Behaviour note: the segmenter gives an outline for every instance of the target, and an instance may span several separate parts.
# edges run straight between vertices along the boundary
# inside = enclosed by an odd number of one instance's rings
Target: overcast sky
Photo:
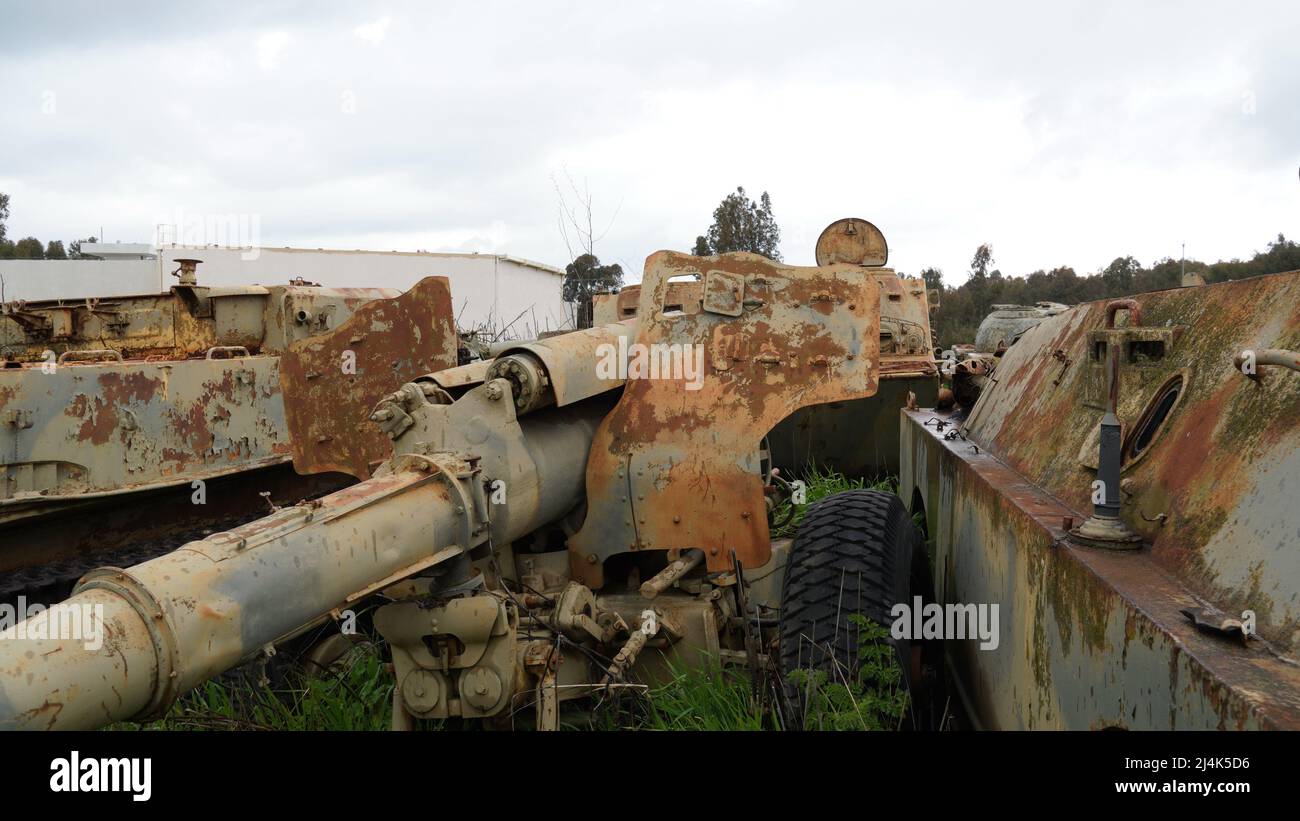
[[[1014,275],[1065,264],[1093,272],[1119,254],[1133,254],[1145,264],[1180,251],[1205,260],[1249,255],[1280,232],[1300,235],[1300,6],[1295,3],[974,3],[750,1],[638,2],[205,3],[0,2],[0,191],[11,194],[10,236],[68,240],[101,232],[107,240],[150,241],[158,223],[239,213],[265,246],[496,251],[564,266],[554,180],[570,176],[593,195],[599,255],[639,276],[645,256],[661,247],[688,250],[720,199],[738,185],[771,195],[787,262],[811,265],[816,235],[836,217],[859,216],[877,223],[890,242],[892,267],[911,273],[938,265],[951,285],[963,280],[976,245],[993,243],[997,268]]]

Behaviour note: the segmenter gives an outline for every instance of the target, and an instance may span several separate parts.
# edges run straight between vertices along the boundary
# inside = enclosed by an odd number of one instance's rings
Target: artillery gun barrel
[[[413,454],[396,457],[387,472],[316,501],[286,508],[254,523],[187,544],[174,552],[126,570],[107,568],[87,574],[71,599],[0,634],[0,729],[77,729],[161,715],[181,693],[346,608],[380,588],[468,552],[469,536],[489,529],[497,543],[509,542],[565,514],[582,501],[586,460],[596,427],[609,405],[595,398],[562,408],[547,408],[516,420],[512,410],[501,436],[490,436],[480,427],[484,442],[469,460]],[[506,506],[490,519],[478,459],[509,467]],[[70,613],[103,626],[100,644],[57,630]]]

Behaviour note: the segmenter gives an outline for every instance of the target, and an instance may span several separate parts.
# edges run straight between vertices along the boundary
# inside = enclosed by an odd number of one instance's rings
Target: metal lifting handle
[[[221,353],[226,353],[232,355],[224,358],[231,358],[237,354],[244,357],[248,357],[249,353],[246,347],[242,346],[215,346],[208,349],[206,355],[206,359],[211,360],[215,358],[214,354]]]
[[[94,349],[90,350],[71,350],[63,352],[57,359],[57,364],[63,364],[68,361],[73,360],[88,360],[102,358],[112,358],[119,362],[123,362],[123,358],[120,352],[110,349]]]
[[[1141,307],[1135,299],[1116,299],[1107,303],[1105,311],[1106,320],[1104,325],[1108,329],[1114,329],[1115,314],[1120,310],[1128,310],[1130,319],[1130,326],[1137,326],[1141,324]]]
[[[1264,349],[1252,350],[1248,349],[1237,353],[1234,359],[1234,368],[1243,373],[1253,378],[1257,378],[1256,368],[1268,366],[1284,367],[1300,373],[1300,353],[1282,349]],[[1249,370],[1245,367],[1248,362],[1253,366]]]

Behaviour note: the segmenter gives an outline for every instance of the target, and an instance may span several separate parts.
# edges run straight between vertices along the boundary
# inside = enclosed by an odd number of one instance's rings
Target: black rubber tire
[[[902,500],[893,494],[872,490],[853,490],[832,495],[811,505],[799,527],[792,545],[783,583],[779,637],[780,664],[783,675],[800,668],[830,670],[835,662],[856,672],[858,629],[847,616],[859,613],[888,629],[893,620],[890,612],[897,603],[911,604],[913,557],[923,550],[922,541]],[[910,642],[891,639],[906,677],[910,664]],[[788,699],[797,699],[797,693],[787,692]]]

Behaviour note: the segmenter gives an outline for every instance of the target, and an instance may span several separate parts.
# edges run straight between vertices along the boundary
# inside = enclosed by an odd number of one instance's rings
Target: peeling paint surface
[[[294,343],[281,359],[280,378],[285,400],[285,414],[295,469],[301,474],[338,471],[363,479],[370,475],[372,465],[392,455],[391,441],[367,418],[378,401],[403,384],[428,373],[457,366],[457,340],[450,290],[446,277],[426,277],[397,299],[371,302],[357,309],[350,319],[330,332]]]
[[[1150,544],[1155,561],[1223,612],[1255,611],[1261,633],[1294,657],[1300,652],[1300,507],[1295,502],[1300,483],[1300,373],[1282,368],[1261,368],[1257,379],[1250,379],[1233,366],[1234,355],[1243,350],[1300,349],[1300,272],[1138,295],[1143,327],[1131,330],[1121,365],[1118,404],[1126,457],[1122,470],[1123,521]],[[1103,331],[1105,302],[1084,304],[1043,322],[1008,351],[966,426],[969,438],[1078,511],[1089,512],[1097,427],[1105,404],[1104,378],[1094,347],[1110,333]],[[1179,399],[1142,453],[1130,454],[1139,423],[1173,379],[1182,379]],[[1064,370],[1051,353],[1060,349],[1073,363]],[[1160,334],[1168,339],[1162,352],[1154,341]]]
[[[17,377],[1,408],[19,408],[45,423],[26,428],[10,424],[0,430],[0,444],[5,456],[0,479],[0,522],[18,518],[52,500],[189,482],[284,461],[289,451],[279,390],[276,357],[258,356],[229,360],[195,360],[183,362],[134,362],[60,366],[53,374],[32,370],[0,372],[0,378]]]
[[[1296,592],[1300,582],[1300,506],[1293,504],[1300,448],[1300,374],[1273,368],[1254,381],[1233,368],[1233,356],[1242,349],[1300,347],[1300,274],[1284,274],[1203,287],[1138,295],[1142,324],[1105,330],[1105,302],[1083,304],[1041,323],[1009,350],[965,425],[965,438],[945,439],[933,424],[934,410],[903,411],[902,483],[904,498],[925,509],[937,595],[943,601],[1001,603],[1000,649],[983,652],[966,643],[952,648],[951,660],[973,715],[989,728],[1300,728],[1300,666],[1295,665]],[[1124,345],[1118,401],[1125,445],[1122,519],[1146,540],[1142,550],[1119,551],[1076,544],[1067,531],[1091,513],[1091,483],[1095,476],[1095,431],[1105,400],[1097,343]],[[1257,612],[1260,637],[1247,642],[1199,631],[1181,611],[1190,607],[1236,615],[1248,608]],[[1183,393],[1140,451],[1132,448],[1154,400],[1178,378]],[[1063,372],[1059,351],[1072,362]]]
[[[872,396],[879,380],[879,297],[875,277],[858,266],[799,268],[781,265],[754,254],[731,254],[706,258],[662,251],[648,258],[637,312],[636,343],[643,346],[684,344],[704,349],[704,377],[700,390],[688,390],[681,379],[629,378],[618,406],[600,423],[586,470],[588,516],[582,530],[569,540],[573,573],[593,587],[601,586],[603,558],[629,550],[701,548],[711,571],[731,568],[731,550],[746,568],[763,565],[771,553],[758,460],[758,443],[777,423],[802,406]],[[731,316],[731,301],[711,312],[708,300],[667,311],[665,299],[672,278],[703,278],[712,272],[725,273],[741,292],[732,295],[735,304],[744,305],[740,316]]]
[[[395,291],[368,288],[340,289],[291,284],[236,287],[175,286],[166,294],[5,304],[0,312],[0,341],[7,363],[0,371],[0,525],[59,512],[72,504],[176,486],[287,462],[292,451],[279,384],[279,354],[294,342],[332,329],[364,304],[396,295]]]

